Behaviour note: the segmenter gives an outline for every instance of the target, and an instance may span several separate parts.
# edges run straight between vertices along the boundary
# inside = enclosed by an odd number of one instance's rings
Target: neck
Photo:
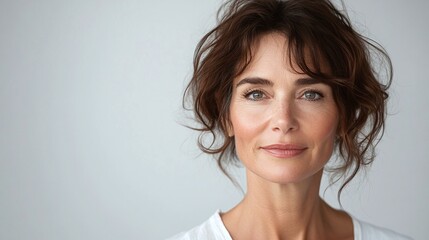
[[[324,239],[319,236],[327,235],[325,233],[328,213],[331,209],[319,196],[319,190],[322,173],[322,171],[304,182],[296,183],[280,184],[267,181],[260,178],[249,172],[247,173],[248,185],[248,190],[242,202],[229,212],[225,213],[223,217],[226,226],[232,228],[229,229],[233,239]]]

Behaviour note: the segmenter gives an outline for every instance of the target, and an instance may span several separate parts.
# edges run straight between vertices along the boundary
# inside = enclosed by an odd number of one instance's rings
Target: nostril
[[[272,131],[277,132],[282,131],[280,132],[286,133],[298,129],[298,125],[297,121],[293,118],[292,117],[288,117],[282,116],[284,117],[278,117],[273,119],[272,124]]]

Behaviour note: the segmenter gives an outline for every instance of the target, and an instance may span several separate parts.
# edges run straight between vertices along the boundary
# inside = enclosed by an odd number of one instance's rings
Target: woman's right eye
[[[245,94],[245,97],[250,100],[254,101],[258,101],[263,99],[265,98],[265,94],[262,91],[258,90],[255,90],[251,91]]]

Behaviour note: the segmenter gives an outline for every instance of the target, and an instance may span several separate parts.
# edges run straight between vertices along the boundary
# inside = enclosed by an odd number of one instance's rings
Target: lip
[[[271,144],[273,145],[269,145],[261,147],[259,148],[261,149],[272,156],[278,158],[291,158],[299,155],[304,152],[308,148],[303,146],[295,144]]]

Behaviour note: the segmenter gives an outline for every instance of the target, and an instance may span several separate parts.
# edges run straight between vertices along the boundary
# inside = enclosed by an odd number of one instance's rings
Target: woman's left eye
[[[322,94],[316,91],[307,91],[303,94],[302,98],[306,99],[304,100],[315,101],[320,100],[323,96]]]

